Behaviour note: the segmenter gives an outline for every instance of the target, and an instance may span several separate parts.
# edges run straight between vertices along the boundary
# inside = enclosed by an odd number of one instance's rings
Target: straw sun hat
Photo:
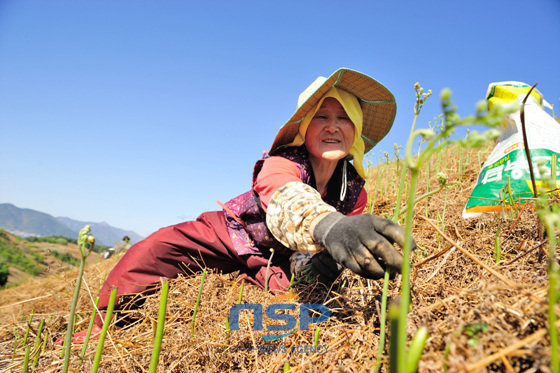
[[[297,110],[277,134],[270,151],[271,153],[282,147],[292,143],[298,132],[300,124],[305,116],[329,89],[334,86],[347,92],[357,97],[362,109],[363,117],[362,137],[365,145],[365,153],[372,149],[389,131],[392,126],[396,113],[396,103],[393,94],[384,86],[370,77],[359,72],[345,68],[340,68],[328,78],[319,77],[299,96]]]

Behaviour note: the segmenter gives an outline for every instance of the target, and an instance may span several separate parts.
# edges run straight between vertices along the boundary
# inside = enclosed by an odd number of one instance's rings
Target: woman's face
[[[319,159],[331,161],[337,161],[347,156],[353,144],[355,128],[339,101],[331,97],[327,97],[323,102],[311,121],[306,132],[305,143],[308,150],[311,156]]]

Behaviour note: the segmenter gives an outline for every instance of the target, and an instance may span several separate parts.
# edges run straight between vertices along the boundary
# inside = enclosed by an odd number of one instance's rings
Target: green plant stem
[[[405,166],[407,162],[403,162],[403,166],[401,174],[399,188],[398,190],[394,214],[392,221],[397,222],[400,216],[400,208],[402,193],[404,186],[407,168]],[[413,136],[415,129],[416,124],[419,113],[419,109],[415,109],[415,114],[411,128],[409,138]],[[409,199],[410,202],[414,199]]]
[[[74,322],[74,317],[79,295],[84,270],[85,266],[85,259],[86,258],[82,257],[80,264],[78,275],[74,291],[68,322],[66,336],[64,344],[64,362],[62,370],[62,373],[66,373],[68,371],[69,365],[71,346],[73,330]]]
[[[29,333],[30,327],[34,315],[34,311],[36,310],[33,309],[30,315],[29,322],[28,320],[26,332],[23,343],[23,348],[26,345]]]
[[[406,368],[406,373],[413,373],[417,371],[417,367],[423,351],[426,342],[428,337],[428,331],[427,327],[423,326],[418,329],[414,336],[409,349],[408,364]]]
[[[407,366],[407,322],[408,310],[410,303],[410,255],[412,247],[412,237],[413,209],[414,205],[409,205],[407,211],[405,229],[405,240],[403,250],[402,279],[401,298],[397,339],[398,339],[398,347],[397,351],[398,361],[399,372]],[[413,201],[418,182],[418,169],[414,167],[410,169],[410,180],[409,201]]]
[[[386,268],[384,276],[384,283],[383,288],[381,309],[380,322],[380,333],[378,350],[377,355],[376,363],[374,371],[375,373],[379,372],[381,365],[381,357],[384,349],[386,332],[386,313],[387,305],[388,285],[390,277],[390,272]]]
[[[48,332],[47,332],[44,339],[43,340],[42,346],[40,350],[35,358],[33,363],[32,370],[35,371],[37,365],[40,358],[46,347],[46,345],[48,338],[47,339]]]
[[[370,207],[369,213],[372,214],[374,209],[377,197],[378,191],[380,189],[380,185],[381,177],[384,171],[384,169],[381,164],[380,166],[379,164],[378,169],[377,178],[373,194],[373,198]]]
[[[559,345],[558,334],[556,323],[557,317],[555,311],[560,296],[559,287],[559,270],[556,258],[556,249],[558,244],[557,231],[560,227],[560,205],[558,202],[552,203],[545,190],[555,188],[557,184],[557,180],[553,177],[547,178],[543,169],[539,169],[544,181],[543,188],[539,190],[539,196],[537,200],[537,210],[539,218],[539,223],[545,226],[549,242],[548,267],[549,286],[548,291],[548,312],[549,334],[551,353],[551,371],[554,373],[560,373]],[[551,158],[551,165],[555,170],[556,166],[556,159]],[[552,172],[550,176],[555,176]]]
[[[238,304],[241,304],[242,300],[243,293],[244,289],[244,279],[242,279],[238,300]],[[292,281],[294,275],[292,273]]]
[[[88,345],[94,323],[98,305],[99,301],[99,297],[96,297],[94,304],[94,309],[93,309],[89,324],[88,329],[82,349],[80,354],[80,358],[83,359],[84,356]],[[81,359],[80,362],[81,364]]]
[[[100,362],[106,336],[112,317],[115,302],[117,294],[117,287],[113,287],[111,290],[110,297],[103,325],[100,334],[95,356],[93,361],[91,373],[96,373],[99,367]]]
[[[158,316],[154,346],[151,359],[149,371],[151,373],[155,373],[157,370],[163,335],[164,333],[164,327],[166,314],[167,300],[168,296],[169,284],[167,280],[163,280],[160,302],[160,306]]]
[[[512,177],[508,176],[507,191],[508,189],[509,199],[510,209],[513,209],[515,212],[512,217],[512,220],[519,211],[518,206],[514,199],[514,195],[513,191],[511,187],[511,178]]]
[[[448,369],[448,358],[451,348],[452,341],[450,340],[449,340],[446,345],[445,350],[444,348],[443,363],[443,369],[444,373],[447,373]]]
[[[202,292],[203,286],[207,272],[204,269],[202,276],[201,284],[200,285],[196,303],[195,306],[193,315],[191,323],[192,325],[192,331],[191,338],[194,337],[195,329],[195,321],[199,306]]]
[[[425,216],[428,217],[428,210],[430,191],[430,168],[431,162],[429,161],[425,163],[427,163],[426,172],[426,193],[420,198],[424,198],[425,195],[426,197],[425,212]]]
[[[556,224],[551,223],[553,219],[548,219],[547,230],[549,233],[549,286],[548,293],[549,303],[548,308],[549,330],[551,353],[551,368],[553,373],[560,373],[559,344],[557,328],[555,327],[556,319],[555,309],[558,298],[558,278],[559,276],[558,265],[556,261],[555,249],[557,246],[557,240],[555,232]],[[556,213],[560,216],[560,212]]]
[[[436,174],[440,172],[441,170],[441,164],[442,152],[438,152],[438,159],[436,163]]]
[[[401,174],[398,192],[397,191],[396,203],[392,221],[398,222],[400,215],[400,207],[403,191],[407,168],[403,167]]]
[[[14,328],[14,346],[12,354],[12,358],[10,364],[11,366],[14,362],[17,349],[18,339],[17,332],[17,328]],[[11,369],[10,372],[13,372],[13,369]]]
[[[444,186],[445,185],[441,185],[439,188],[431,191],[427,192],[421,196],[415,199],[412,205],[414,206],[415,205],[420,201],[425,198],[427,198],[443,190]],[[408,209],[408,205],[406,205],[402,211],[400,213],[401,215],[405,213]]]
[[[500,263],[501,259],[501,255],[500,236],[500,227],[498,227],[495,239],[495,263],[498,264]]]
[[[395,305],[391,305],[389,308],[390,328],[390,333],[389,364],[389,373],[399,373],[399,350],[398,332],[400,328],[399,325],[399,311]]]
[[[22,371],[23,373],[27,373],[28,369],[28,366],[30,354],[31,346],[27,346],[25,352],[24,362]]]
[[[386,180],[385,187],[383,191],[386,195],[389,195],[390,191],[391,169],[391,165],[388,160],[387,168],[386,172],[387,174],[385,178]]]
[[[293,272],[291,275],[289,287],[289,293],[291,294],[293,291],[293,287],[295,286],[294,283],[295,275]]]
[[[226,317],[226,345],[229,346],[230,344],[231,329],[230,325],[230,321],[229,317],[230,316]]]
[[[390,372],[405,372],[408,366],[407,335],[407,318],[410,305],[410,255],[413,245],[412,230],[414,211],[414,204],[420,171],[422,166],[436,150],[440,150],[451,143],[448,138],[455,131],[455,127],[475,123],[490,126],[495,126],[501,123],[503,119],[503,115],[517,109],[513,106],[506,109],[498,107],[488,111],[484,114],[479,105],[477,109],[477,115],[461,119],[456,113],[456,109],[451,100],[451,91],[446,89],[441,92],[441,100],[444,118],[440,131],[437,135],[432,129],[417,130],[411,133],[407,143],[405,154],[405,162],[410,172],[410,179],[408,195],[409,202],[406,211],[403,251],[402,278],[400,307],[397,312],[398,317],[393,316],[395,311],[390,309],[391,325]],[[494,139],[499,135],[499,131],[493,130],[481,135],[470,135],[466,140],[456,142],[469,147],[481,146],[486,140]],[[412,158],[411,152],[416,136],[421,136],[428,141],[423,152],[419,153],[416,159]],[[414,87],[417,91],[417,110],[415,110],[415,119],[419,112],[420,105],[425,101],[420,99],[421,91],[418,84]],[[439,159],[437,163],[437,173],[439,173],[442,152],[439,152]]]
[[[34,345],[33,349],[34,353],[36,352],[40,352],[38,350],[38,348],[41,343],[41,337],[42,331],[44,327],[45,320],[43,318],[40,323],[38,331],[36,336]]]
[[[444,202],[442,215],[441,216],[442,228],[445,228],[445,216],[447,203],[448,199],[448,195],[449,189],[446,189]]]
[[[461,147],[459,147],[459,153],[458,168],[459,182],[463,181],[462,180],[463,172],[463,148]]]
[[[320,333],[320,328],[318,325],[316,328],[314,340],[314,347],[317,347],[319,339]]]

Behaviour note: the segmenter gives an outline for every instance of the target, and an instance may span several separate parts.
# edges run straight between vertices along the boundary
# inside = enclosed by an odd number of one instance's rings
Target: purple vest
[[[228,231],[238,255],[252,254],[268,256],[270,247],[274,249],[276,253],[290,255],[291,251],[274,238],[266,225],[266,214],[262,207],[257,193],[253,189],[228,201],[224,210]],[[351,212],[356,204],[365,182],[350,163],[347,164],[347,188],[344,200],[340,202],[340,195],[342,180],[343,160],[340,160],[334,173],[327,186],[327,195],[322,199],[327,203],[343,214],[347,214]],[[315,181],[306,146],[282,148],[273,155],[286,158],[295,163],[300,171],[300,177],[303,182],[315,188]],[[254,186],[258,175],[267,156],[260,160],[254,166],[252,186]],[[234,213],[236,218],[232,217]]]

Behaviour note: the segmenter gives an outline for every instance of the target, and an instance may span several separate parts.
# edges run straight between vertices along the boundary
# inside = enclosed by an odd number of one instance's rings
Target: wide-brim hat
[[[270,150],[271,153],[282,147],[292,143],[298,132],[300,124],[305,116],[319,101],[324,94],[333,86],[343,90],[357,97],[362,109],[363,117],[362,137],[364,141],[365,153],[372,149],[391,129],[396,113],[396,102],[392,93],[382,84],[365,74],[346,68],[340,68],[328,78],[319,77],[300,95],[296,112],[292,116],[280,129]]]

